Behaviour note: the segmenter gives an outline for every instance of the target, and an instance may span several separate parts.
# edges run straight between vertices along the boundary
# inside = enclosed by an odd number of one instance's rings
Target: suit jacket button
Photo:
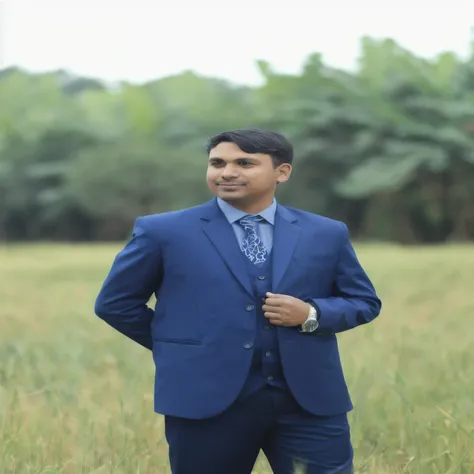
[[[246,311],[248,311],[249,312],[254,310],[255,309],[254,305],[247,305],[246,307]]]
[[[258,276],[258,280],[264,280],[267,278],[264,276]]]
[[[253,344],[251,342],[247,342],[244,344],[244,348],[249,349],[253,347]]]

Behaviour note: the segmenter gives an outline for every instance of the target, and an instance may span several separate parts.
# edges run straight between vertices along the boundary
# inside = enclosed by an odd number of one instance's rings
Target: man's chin
[[[240,199],[245,197],[245,193],[242,188],[237,187],[235,188],[229,188],[219,187],[217,190],[216,194],[220,197],[238,198]]]
[[[216,193],[216,196],[227,202],[235,202],[240,201],[238,202],[246,201],[247,196],[244,193],[235,191],[227,192],[221,190]]]
[[[240,195],[236,193],[219,193],[216,195],[222,199],[222,200],[227,201],[240,201],[245,200],[245,196]]]

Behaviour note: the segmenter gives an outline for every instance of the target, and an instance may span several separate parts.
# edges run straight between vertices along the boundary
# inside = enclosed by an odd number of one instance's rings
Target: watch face
[[[311,332],[315,331],[318,327],[319,325],[317,320],[308,320],[304,325],[304,331],[307,332]]]

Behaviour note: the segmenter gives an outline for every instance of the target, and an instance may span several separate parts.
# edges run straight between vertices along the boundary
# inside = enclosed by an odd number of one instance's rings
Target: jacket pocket
[[[186,339],[166,338],[153,338],[153,342],[164,343],[174,344],[181,345],[188,345],[197,346],[202,345],[202,341],[190,339]]]

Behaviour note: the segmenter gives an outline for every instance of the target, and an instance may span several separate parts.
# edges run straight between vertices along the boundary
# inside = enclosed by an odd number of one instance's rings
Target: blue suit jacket
[[[234,233],[214,199],[204,204],[183,210],[136,218],[131,240],[117,256],[96,300],[95,313],[114,328],[138,343],[152,350],[156,368],[155,381],[155,412],[163,414],[197,419],[213,416],[224,410],[236,399],[247,377],[252,358],[252,343],[256,335],[255,301],[244,258]],[[358,261],[350,242],[347,227],[343,223],[300,210],[278,205],[274,225],[272,292],[290,295],[304,300],[313,299],[320,311],[320,325],[316,333],[301,333],[294,327],[277,327],[282,367],[290,390],[303,408],[315,414],[328,415],[350,411],[352,406],[340,362],[336,334],[369,322],[380,313],[381,304],[369,279]],[[154,310],[146,306],[152,294],[156,294],[157,302]]]

